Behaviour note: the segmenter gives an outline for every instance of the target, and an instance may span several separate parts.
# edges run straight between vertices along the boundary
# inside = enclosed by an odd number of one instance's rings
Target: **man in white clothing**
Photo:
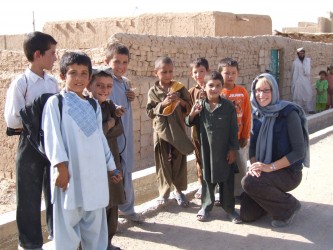
[[[297,49],[297,57],[294,61],[292,65],[292,95],[293,102],[299,104],[303,108],[306,113],[314,113],[313,96],[313,91],[311,81],[311,59],[305,56],[305,49],[302,47]]]

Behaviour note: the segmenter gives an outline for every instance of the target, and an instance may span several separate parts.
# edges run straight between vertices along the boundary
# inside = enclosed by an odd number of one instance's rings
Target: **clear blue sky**
[[[282,27],[296,27],[299,21],[316,22],[319,16],[329,17],[327,12],[333,9],[327,0],[306,1],[304,0],[231,0],[227,1],[223,0],[169,0],[165,1],[147,0],[91,0],[93,1],[76,0],[3,0],[1,5],[0,14],[0,35],[7,34],[17,34],[30,32],[33,30],[32,17],[34,11],[35,21],[35,29],[41,31],[45,22],[50,21],[81,19],[87,19],[101,17],[134,16],[146,13],[154,13],[179,12],[183,13],[190,12],[213,11],[229,12],[237,14],[265,14],[271,16],[273,24],[273,29],[282,30]]]

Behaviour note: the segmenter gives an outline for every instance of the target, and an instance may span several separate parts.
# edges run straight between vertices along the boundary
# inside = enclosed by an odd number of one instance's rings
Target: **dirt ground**
[[[3,178],[1,178],[0,181],[0,214],[1,214],[12,211],[16,209],[16,201],[15,188],[16,190],[15,180]]]
[[[333,156],[333,133],[321,140],[311,145],[311,168],[303,170],[303,180],[299,187],[292,192],[301,202],[302,206],[300,211],[296,216],[293,224],[287,227],[277,229],[270,226],[271,218],[267,216],[256,222],[249,224],[233,224],[227,220],[226,215],[220,207],[214,207],[209,221],[205,222],[196,221],[196,214],[200,207],[200,201],[192,198],[197,184],[189,185],[187,196],[191,201],[190,208],[181,208],[171,199],[165,207],[156,209],[154,200],[136,207],[137,211],[141,213],[145,221],[140,224],[131,223],[121,219],[118,232],[112,243],[122,249],[133,249],[137,250],[144,249],[158,250],[167,249],[243,249],[284,249],[321,250],[332,249],[333,241],[333,190],[332,186],[333,174],[332,168]],[[15,200],[15,186],[13,182],[1,179],[1,207],[6,202],[9,208]],[[44,250],[49,250],[53,249],[51,242],[44,245]],[[238,204],[235,209],[239,210]]]
[[[311,168],[303,170],[303,180],[299,187],[291,193],[301,201],[302,207],[300,211],[296,216],[293,224],[287,227],[277,229],[270,227],[271,218],[267,216],[256,222],[249,224],[233,224],[227,220],[226,215],[220,207],[214,207],[211,218],[208,222],[200,222],[196,220],[196,214],[201,206],[199,200],[193,198],[193,192],[188,194],[188,198],[192,198],[190,208],[179,208],[173,200],[164,208],[147,214],[143,224],[134,224],[128,223],[126,227],[121,224],[120,231],[114,238],[114,244],[124,249],[192,249],[277,249],[284,249],[321,250],[332,249],[333,243],[332,233],[333,229],[333,190],[332,186],[333,174],[332,168],[333,156],[333,135],[331,135],[311,146]],[[153,207],[151,202],[147,207]],[[239,210],[239,206],[235,207]]]

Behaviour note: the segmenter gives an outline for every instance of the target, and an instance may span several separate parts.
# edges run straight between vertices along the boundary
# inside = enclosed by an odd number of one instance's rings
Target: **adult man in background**
[[[292,96],[293,102],[297,103],[303,108],[305,112],[310,114],[314,113],[313,96],[313,91],[311,81],[311,59],[305,56],[305,49],[302,47],[297,49],[297,57],[294,61],[292,65]]]

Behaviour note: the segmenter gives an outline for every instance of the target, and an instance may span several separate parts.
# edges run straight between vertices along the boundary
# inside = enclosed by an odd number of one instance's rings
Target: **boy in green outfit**
[[[316,92],[317,90],[316,99],[316,110],[317,112],[321,112],[325,110],[326,108],[328,92],[327,93],[328,86],[328,82],[326,79],[327,75],[326,71],[320,71],[319,73],[320,79],[316,81]]]
[[[201,208],[197,214],[198,221],[206,221],[213,207],[215,199],[214,191],[217,184],[221,187],[219,191],[222,202],[222,207],[226,212],[230,220],[236,224],[241,223],[238,213],[235,210],[234,187],[234,173],[233,164],[236,159],[236,152],[239,148],[239,144],[237,135],[238,129],[236,111],[233,103],[228,100],[221,97],[220,95],[223,85],[223,79],[221,74],[216,71],[212,71],[209,76],[205,89],[207,97],[200,103],[196,103],[192,108],[190,113],[185,120],[187,126],[196,126],[201,146],[201,154],[203,170],[203,180],[201,200],[202,204]]]

